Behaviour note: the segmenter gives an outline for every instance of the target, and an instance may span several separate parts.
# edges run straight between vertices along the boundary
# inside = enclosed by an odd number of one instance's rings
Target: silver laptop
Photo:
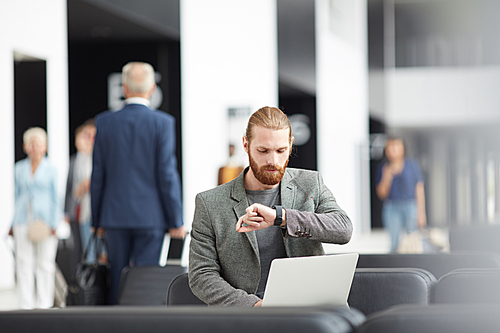
[[[269,276],[267,282],[262,306],[337,306],[348,307],[347,302],[359,255],[355,253],[344,254],[276,259],[272,261]]]

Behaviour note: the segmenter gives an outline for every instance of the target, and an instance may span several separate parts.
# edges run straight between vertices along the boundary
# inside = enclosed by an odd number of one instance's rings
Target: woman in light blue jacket
[[[27,130],[23,136],[23,148],[28,157],[15,164],[15,208],[12,226],[10,234],[14,236],[16,259],[16,271],[20,304],[21,309],[46,308],[54,307],[55,260],[57,248],[57,240],[55,233],[60,217],[57,192],[57,172],[45,156],[47,151],[47,138],[46,133],[42,128],[36,127]],[[29,239],[29,226],[36,221],[42,221],[47,227],[47,235],[38,240]]]

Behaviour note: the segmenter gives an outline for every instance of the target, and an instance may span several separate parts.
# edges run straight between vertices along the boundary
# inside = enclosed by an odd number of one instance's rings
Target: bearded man
[[[198,194],[191,234],[189,265],[189,284],[194,294],[207,305],[232,306],[261,306],[271,262],[274,258],[320,255],[324,254],[322,242],[340,244],[348,243],[352,234],[352,224],[345,212],[341,210],[329,189],[324,185],[321,175],[315,171],[287,168],[293,142],[293,137],[288,117],[280,110],[273,107],[263,107],[250,116],[243,142],[243,146],[249,157],[249,166],[235,180],[212,189]]]

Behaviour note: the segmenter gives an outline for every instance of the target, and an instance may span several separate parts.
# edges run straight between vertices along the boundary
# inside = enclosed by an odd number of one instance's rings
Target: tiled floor
[[[330,254],[337,253],[353,252],[362,253],[388,253],[390,249],[390,241],[388,233],[381,229],[377,229],[368,234],[361,234],[363,235],[354,234],[349,243],[344,245],[324,244],[324,248],[326,253]]]
[[[14,289],[10,290],[0,290],[0,310],[14,310],[19,308],[18,303],[18,298],[17,289]]]
[[[382,230],[374,230],[370,234],[362,235],[354,235],[350,242],[345,245],[324,244],[325,252],[330,254],[337,253],[353,252],[364,253],[387,253],[389,250],[389,238],[387,233]],[[14,310],[19,308],[18,303],[18,298],[17,289],[16,288],[9,290],[0,290],[0,310]]]

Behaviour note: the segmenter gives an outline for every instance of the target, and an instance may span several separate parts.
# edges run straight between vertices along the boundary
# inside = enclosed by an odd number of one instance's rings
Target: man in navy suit
[[[114,112],[105,111],[96,117],[96,126],[97,130],[93,155],[93,169],[91,181],[91,194],[93,227],[100,232],[106,231],[108,243],[108,256],[111,269],[112,284],[109,297],[110,304],[116,304],[117,298],[118,286],[122,269],[130,264],[134,266],[158,265],[165,232],[168,231],[173,238],[183,238],[186,234],[183,226],[180,181],[175,152],[175,122],[173,117],[163,112],[149,108],[149,100],[156,88],[153,67],[147,63],[133,62],[124,66],[122,72],[122,82],[126,105],[121,110]]]

